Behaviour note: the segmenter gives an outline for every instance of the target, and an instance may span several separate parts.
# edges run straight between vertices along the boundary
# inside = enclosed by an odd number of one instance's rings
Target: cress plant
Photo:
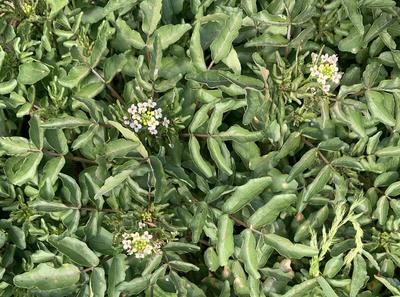
[[[78,0],[0,0],[0,231],[0,296],[79,297],[173,296],[210,297],[248,296],[253,297],[349,297],[400,296],[400,135],[400,3],[390,0]]]

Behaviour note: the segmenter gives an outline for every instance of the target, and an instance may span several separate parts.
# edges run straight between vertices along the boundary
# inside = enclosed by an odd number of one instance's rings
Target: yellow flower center
[[[333,74],[335,71],[335,66],[328,63],[323,63],[319,65],[318,70],[321,73],[329,78],[332,78]]]
[[[147,126],[150,121],[153,117],[154,115],[154,111],[148,111],[146,112],[142,114],[141,113],[141,117],[140,121],[142,125],[146,125]]]
[[[135,241],[132,244],[132,248],[138,251],[139,252],[145,251],[143,250],[145,249],[147,245],[147,241],[143,239],[139,239]]]

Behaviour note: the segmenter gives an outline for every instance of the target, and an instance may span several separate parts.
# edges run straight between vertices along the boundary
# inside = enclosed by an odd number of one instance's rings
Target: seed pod
[[[227,214],[224,214],[219,217],[218,224],[218,233],[217,252],[220,266],[226,266],[228,263],[228,259],[232,256],[234,251],[233,228],[234,223]]]
[[[257,178],[249,180],[246,184],[237,187],[232,196],[227,199],[222,208],[223,211],[230,214],[235,213],[264,191],[264,189],[268,187],[271,183],[272,179],[269,177],[260,177],[262,178]]]
[[[341,254],[337,256],[332,258],[326,263],[324,268],[323,275],[329,278],[334,278],[341,269],[343,266],[344,262],[343,258],[343,254]]]

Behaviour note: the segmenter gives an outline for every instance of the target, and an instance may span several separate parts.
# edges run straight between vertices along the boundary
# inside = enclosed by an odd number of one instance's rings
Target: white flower
[[[128,108],[128,112],[133,115],[137,113],[137,106],[133,104],[132,104],[130,108]]]
[[[342,74],[339,70],[337,66],[338,59],[337,55],[332,55],[330,56],[327,54],[322,55],[319,60],[317,53],[312,53],[311,56],[314,65],[310,69],[310,73],[311,77],[314,77],[321,86],[321,88],[324,93],[328,93],[331,88],[331,86],[335,84],[339,84]]]
[[[123,240],[122,241],[123,250],[124,249],[128,255],[133,255],[134,253],[136,258],[143,258],[146,256],[151,254],[155,249],[151,240],[154,237],[146,230],[141,236],[138,232],[132,233],[124,233],[122,236]]]
[[[317,60],[318,56],[318,54],[317,54],[313,52],[314,53],[311,53],[312,62],[315,62]]]
[[[154,110],[154,115],[156,119],[162,118],[162,112],[161,108],[157,108],[159,109]]]
[[[150,127],[149,125],[148,130],[150,133],[150,134],[155,135],[158,133],[157,129],[155,127],[151,126]]]
[[[149,241],[154,237],[147,231],[145,231],[142,236],[142,237],[148,241]]]
[[[170,120],[165,117],[164,118],[162,124],[164,127],[168,127],[170,123]]]
[[[163,117],[162,108],[157,108],[157,103],[152,100],[153,99],[149,99],[145,102],[140,102],[136,104],[138,105],[133,104],[128,108],[128,112],[130,115],[130,120],[128,117],[124,116],[123,120],[124,124],[130,126],[135,132],[139,132],[143,127],[147,129],[150,134],[154,135],[158,134],[157,128],[161,123],[161,119],[163,119],[162,124],[163,126],[168,127],[170,121],[165,117]]]
[[[148,101],[147,102],[149,107],[151,108],[155,108],[157,106],[156,102],[152,101],[154,100],[148,99]]]
[[[140,229],[144,229],[142,228],[146,227],[146,224],[141,221],[138,223],[139,230]]]
[[[330,85],[326,84],[324,85],[323,86],[323,91],[326,93],[328,93],[330,89]]]

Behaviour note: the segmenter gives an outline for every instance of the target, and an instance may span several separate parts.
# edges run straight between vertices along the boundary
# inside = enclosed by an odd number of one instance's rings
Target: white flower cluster
[[[158,133],[157,128],[161,123],[164,127],[168,127],[170,123],[169,119],[163,116],[161,108],[157,108],[157,103],[150,99],[146,102],[141,102],[136,105],[132,104],[128,111],[131,116],[129,118],[125,116],[124,119],[124,124],[130,126],[136,132],[140,131],[142,128],[146,127],[150,134],[155,135]]]
[[[322,55],[318,60],[319,55],[316,53],[312,53],[311,56],[313,64],[311,68],[311,76],[317,78],[318,83],[320,83],[324,92],[328,93],[331,87],[331,84],[339,84],[342,74],[339,70],[337,66],[338,59],[337,55],[332,55],[330,56],[327,54]]]
[[[142,235],[137,232],[133,233],[124,233],[122,236],[122,244],[124,249],[129,256],[135,254],[135,258],[142,258],[153,253],[159,253],[162,245],[160,242],[153,243],[152,239],[153,237],[148,231],[144,231]]]

